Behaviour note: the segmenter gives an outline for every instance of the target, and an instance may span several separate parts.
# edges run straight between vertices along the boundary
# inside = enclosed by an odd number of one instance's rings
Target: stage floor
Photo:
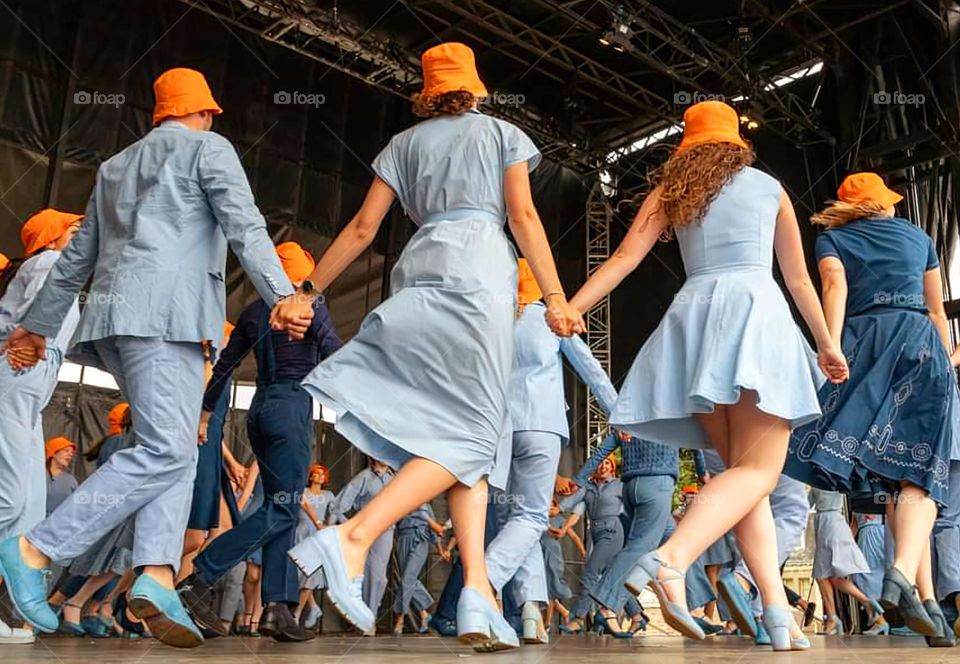
[[[668,636],[643,637],[627,642],[604,637],[558,637],[547,647],[526,646],[516,651],[488,655],[475,653],[452,639],[410,635],[399,638],[324,637],[304,644],[279,644],[270,639],[230,638],[213,640],[195,650],[175,650],[153,641],[97,640],[68,637],[46,637],[31,646],[6,646],[0,652],[0,662],[11,664],[46,662],[50,664],[152,664],[169,663],[235,664],[240,661],[267,663],[342,660],[343,664],[429,664],[453,661],[462,658],[490,659],[496,664],[538,664],[558,662],[581,664],[587,659],[602,657],[604,664],[630,663],[671,664],[713,662],[745,663],[750,662],[820,661],[880,664],[960,661],[960,650],[927,648],[921,638],[891,637],[814,637],[811,651],[775,654],[769,648],[755,647],[742,638],[720,638],[699,643]]]

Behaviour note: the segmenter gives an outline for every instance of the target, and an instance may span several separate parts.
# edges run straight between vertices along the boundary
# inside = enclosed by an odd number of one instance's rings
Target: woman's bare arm
[[[848,288],[845,272],[842,262],[837,257],[829,256],[820,260],[818,265],[822,283],[823,309],[829,333],[835,344],[841,346],[843,325],[845,321],[846,303]]]
[[[937,330],[948,353],[952,353],[952,348],[947,317],[944,309],[941,273],[939,267],[924,272],[924,299],[931,320]]]
[[[585,313],[604,297],[614,290],[626,276],[633,272],[650,251],[668,224],[660,211],[659,196],[659,186],[649,194],[638,211],[626,236],[616,250],[590,277],[571,300],[571,304],[581,313]]]

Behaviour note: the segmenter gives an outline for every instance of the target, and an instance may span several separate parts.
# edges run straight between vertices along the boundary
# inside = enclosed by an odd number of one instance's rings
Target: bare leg
[[[392,480],[360,511],[336,529],[342,546],[348,576],[355,578],[363,573],[369,549],[381,534],[410,512],[454,486],[457,482],[455,477],[435,462],[420,458],[414,458],[407,462]],[[480,519],[481,566],[483,566],[482,552],[483,518]],[[467,565],[464,561],[465,584],[470,586],[467,575]],[[458,539],[462,558],[465,543]],[[486,489],[485,482],[483,489],[485,495]],[[476,528],[475,522],[470,528]],[[485,503],[482,508],[485,512]]]
[[[897,501],[894,517],[895,552],[893,564],[909,582],[916,584],[918,580],[918,574],[925,552],[929,552],[929,538],[936,518],[937,509],[935,504],[921,488],[908,483],[903,483]],[[929,565],[929,553],[927,555]]]
[[[470,487],[457,483],[447,493],[448,505],[464,573],[464,587],[473,589],[482,595],[493,606],[499,608],[493,589],[488,580],[484,555],[484,539],[488,494],[487,483],[485,479]],[[394,480],[388,487],[393,485]]]
[[[848,578],[844,577],[833,577],[830,580],[833,587],[837,590],[851,596],[861,604],[865,609],[871,622],[873,621],[874,615],[874,610],[869,598]]]
[[[110,581],[115,575],[110,572],[106,572],[87,579],[84,584],[77,593],[66,602],[63,607],[63,616],[65,621],[77,624],[80,623],[82,615],[82,608],[93,595],[104,585]]]
[[[206,539],[206,531],[188,528],[185,532],[183,550],[180,569],[177,578],[178,582],[188,577],[194,571],[193,560],[199,553]]]
[[[917,574],[916,581],[919,597],[921,601],[932,600],[936,601],[936,596],[934,588],[932,569],[932,560],[929,536],[924,543],[925,544]]]

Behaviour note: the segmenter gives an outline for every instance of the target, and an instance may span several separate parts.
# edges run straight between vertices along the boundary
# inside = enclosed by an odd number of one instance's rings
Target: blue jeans
[[[311,453],[312,401],[309,395],[296,381],[280,381],[269,385],[258,387],[248,415],[247,427],[252,449],[258,461],[264,492],[264,501],[260,508],[243,521],[215,539],[195,560],[195,568],[201,580],[211,585],[258,549],[262,549],[262,584],[261,593],[263,602],[299,602],[299,578],[286,553],[293,547],[301,497]]]
[[[630,593],[624,588],[623,583],[641,556],[657,547],[668,527],[672,526],[671,504],[675,480],[669,475],[632,477],[624,484],[623,491],[624,504],[632,520],[624,546],[614,558],[592,593],[593,598],[608,609],[619,612],[630,598]]]

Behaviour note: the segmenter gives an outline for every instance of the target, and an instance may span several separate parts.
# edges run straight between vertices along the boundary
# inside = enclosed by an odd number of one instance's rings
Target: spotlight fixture
[[[623,8],[619,7],[615,12],[610,26],[599,34],[598,40],[601,45],[612,48],[616,51],[621,53],[628,49],[632,48],[631,39],[634,34],[631,24],[631,19]]]

